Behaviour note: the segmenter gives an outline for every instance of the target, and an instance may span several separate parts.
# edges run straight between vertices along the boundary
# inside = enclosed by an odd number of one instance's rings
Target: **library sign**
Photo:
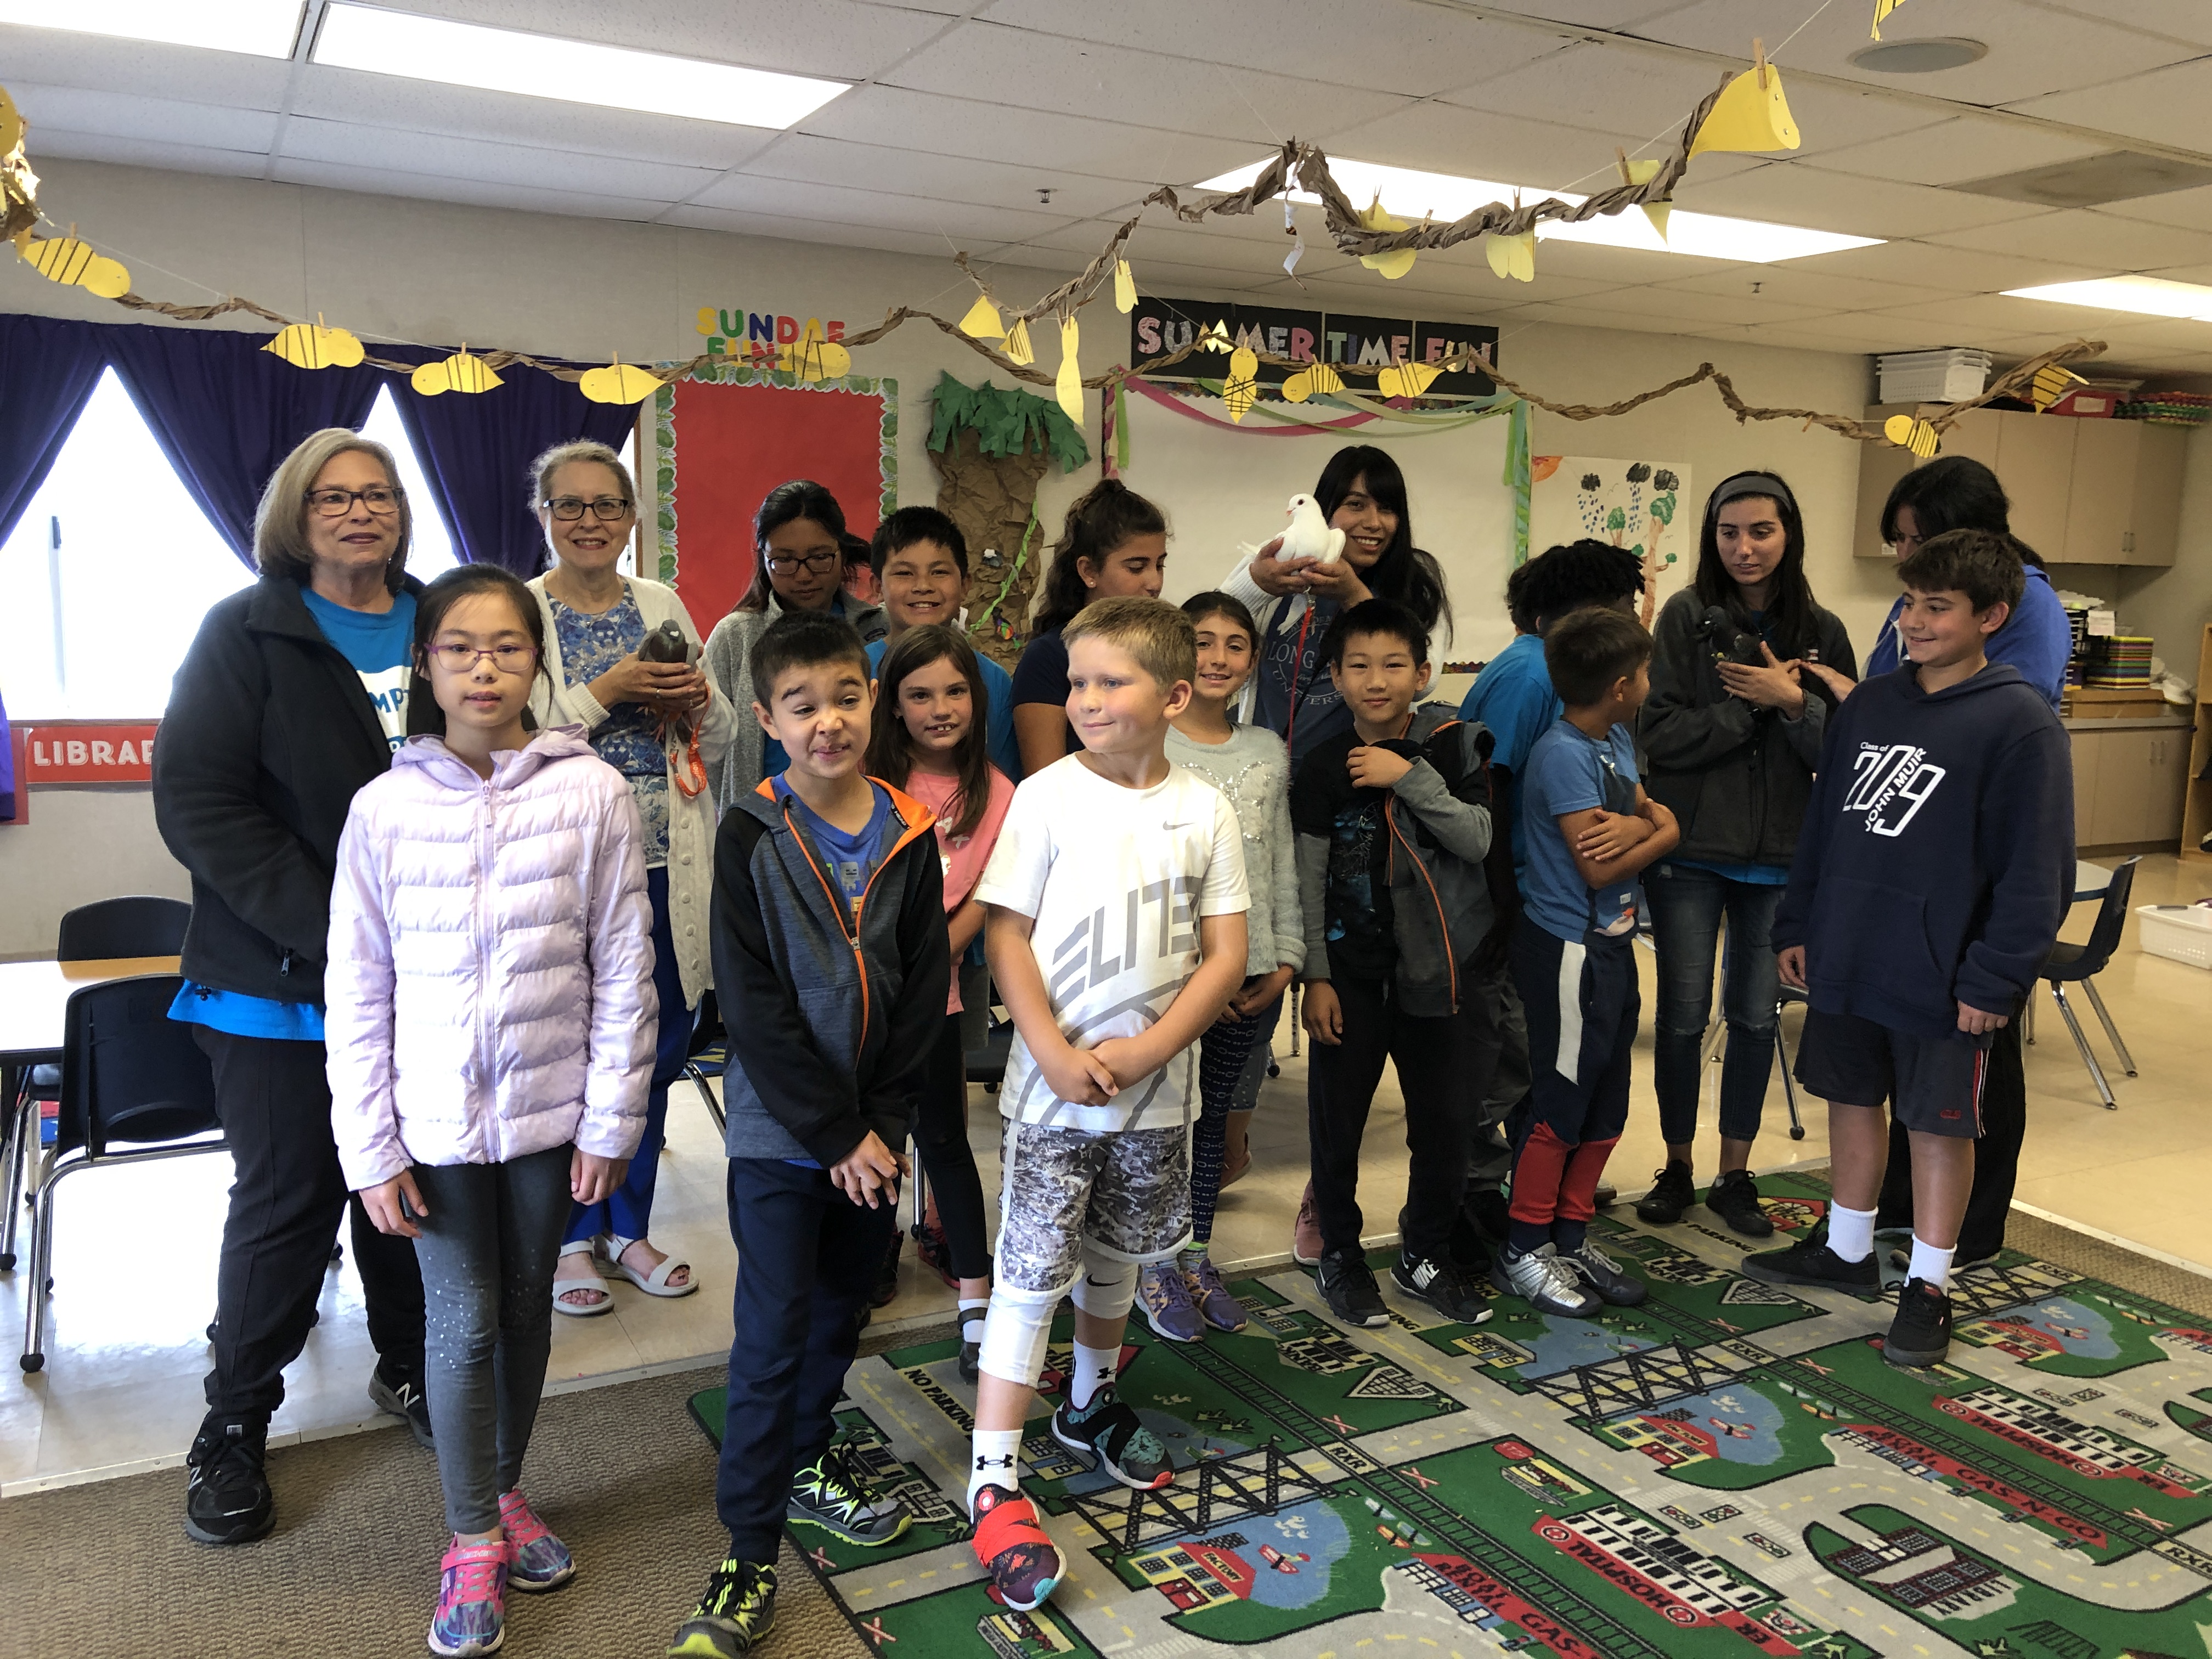
[[[1495,326],[1376,317],[1309,309],[1289,309],[1221,302],[1146,297],[1131,313],[1131,363],[1187,346],[1201,332],[1222,331],[1230,343],[1307,362],[1382,367],[1413,362],[1434,363],[1455,352],[1472,349],[1486,364],[1497,363],[1498,331]],[[1155,380],[1219,379],[1226,361],[1218,354],[1202,350],[1146,376]],[[1497,390],[1493,382],[1478,371],[1441,374],[1425,394],[1432,397],[1488,396]],[[1262,361],[1256,378],[1262,386],[1279,386],[1297,370]]]
[[[18,787],[115,783],[149,783],[158,722],[112,723],[27,723],[21,726]]]

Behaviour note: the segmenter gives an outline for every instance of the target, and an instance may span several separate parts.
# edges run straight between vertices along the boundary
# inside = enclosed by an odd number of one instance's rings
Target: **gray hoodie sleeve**
[[[1332,978],[1326,948],[1326,890],[1330,844],[1326,837],[1303,834],[1296,836],[1296,857],[1299,907],[1303,922],[1304,955],[1299,976],[1307,982]]]
[[[1469,864],[1480,865],[1490,849],[1492,818],[1487,808],[1460,800],[1449,793],[1440,774],[1425,760],[1418,760],[1393,787],[1395,795],[1407,805],[1448,851]]]
[[[703,647],[702,665],[711,684],[728,702],[733,716],[729,738],[718,766],[710,763],[710,777],[718,808],[725,811],[739,794],[758,785],[763,772],[764,744],[763,733],[753,714],[749,651],[754,640],[765,626],[766,618],[759,613],[732,612],[715,625]]]
[[[1269,970],[1282,964],[1299,969],[1309,957],[1304,924],[1304,903],[1297,842],[1291,821],[1288,788],[1278,789],[1270,805],[1267,843],[1272,866],[1273,945]]]

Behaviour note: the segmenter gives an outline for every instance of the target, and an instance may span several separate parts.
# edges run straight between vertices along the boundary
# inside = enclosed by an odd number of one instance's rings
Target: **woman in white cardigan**
[[[735,725],[732,708],[696,665],[641,661],[636,652],[645,635],[672,619],[695,648],[700,637],[680,599],[663,583],[621,574],[616,564],[635,527],[635,491],[626,466],[606,445],[579,441],[550,449],[534,464],[535,501],[556,568],[529,583],[544,612],[547,659],[532,704],[540,725],[581,724],[598,754],[629,779],[643,827],[660,1016],[646,1130],[624,1183],[604,1203],[574,1208],[553,1289],[556,1310],[574,1316],[606,1313],[613,1305],[599,1270],[622,1276],[651,1296],[683,1297],[698,1288],[690,1264],[656,1249],[647,1237],[671,1084],[682,1074],[699,998],[712,986],[709,911],[715,807],[708,780],[719,767]]]

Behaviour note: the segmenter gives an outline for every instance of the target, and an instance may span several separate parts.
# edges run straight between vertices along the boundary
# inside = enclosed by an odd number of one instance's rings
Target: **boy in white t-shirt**
[[[988,907],[987,951],[994,978],[1018,1030],[999,1100],[1007,1124],[996,1279],[982,1341],[969,1492],[976,1552],[1006,1605],[1026,1612],[1046,1600],[1065,1568],[1018,1486],[1020,1444],[1056,1304],[1071,1294],[1078,1312],[1067,1396],[1052,1416],[1054,1437],[1123,1485],[1142,1491],[1167,1485],[1174,1470],[1163,1445],[1115,1394],[1119,1357],[1140,1265],[1172,1259],[1189,1237],[1189,1127],[1200,1105],[1194,1043],[1243,981],[1249,899],[1237,817],[1216,789],[1164,758],[1165,732],[1193,694],[1196,639],[1190,618],[1158,599],[1119,597],[1093,603],[1068,628],[1068,719],[1085,746],[1019,786],[975,896]]]

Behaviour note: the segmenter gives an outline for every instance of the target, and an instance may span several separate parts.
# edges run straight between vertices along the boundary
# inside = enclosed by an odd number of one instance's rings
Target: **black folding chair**
[[[212,1067],[187,1024],[168,1019],[167,1010],[184,984],[179,975],[154,975],[90,985],[71,994],[66,1007],[57,1143],[40,1154],[29,1200],[33,1215],[23,1370],[33,1373],[43,1367],[47,1296],[52,1287],[55,1190],[62,1180],[82,1170],[227,1150],[216,1110]]]
[[[2088,940],[2081,945],[2061,941],[2052,946],[2039,976],[2047,982],[2106,1109],[2117,1111],[2117,1103],[2105,1073],[2085,1036],[2064,988],[2070,982],[2081,985],[2113,1046],[2126,1077],[2138,1075],[2130,1055],[2094,982],[2094,975],[2104,970],[2121,939],[2139,855],[2126,860],[2114,869]],[[2032,992],[2024,1035],[2028,1043],[2034,1042]]]
[[[726,1111],[699,1059],[705,1053],[720,1044],[725,1048],[721,1066],[725,1076],[732,1060],[728,1053],[728,1037],[720,1017],[714,993],[710,989],[703,993],[696,1012],[682,1076],[696,1086],[720,1133],[726,1133]]]
[[[1803,1140],[1806,1133],[1801,1119],[1798,1102],[1795,1091],[1790,1058],[1784,1038],[1782,1020],[1784,1009],[1789,1003],[1807,1003],[1806,994],[1787,985],[1778,987],[1775,1013],[1775,1040],[1790,1121],[1790,1136],[1794,1140]]]

